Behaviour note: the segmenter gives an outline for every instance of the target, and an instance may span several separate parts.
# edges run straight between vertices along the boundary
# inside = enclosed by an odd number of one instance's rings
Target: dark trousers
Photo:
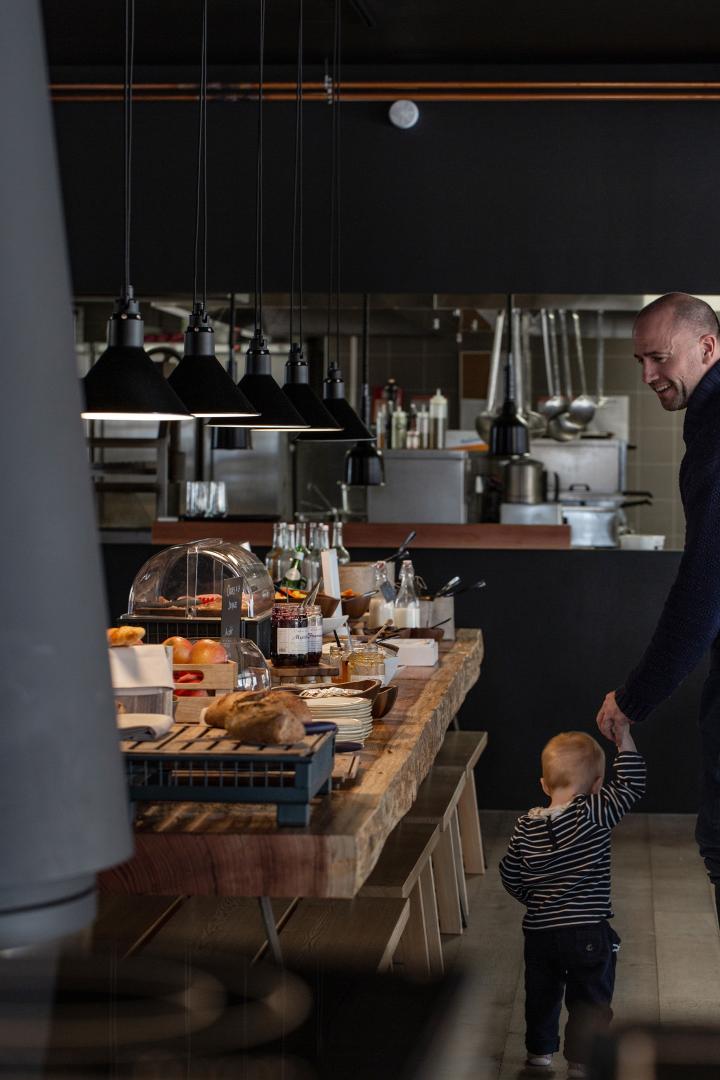
[[[700,719],[702,774],[700,807],[696,828],[696,839],[710,879],[715,885],[720,884],[720,667],[716,666],[715,650],[713,650],[713,665],[704,686],[701,700]]]
[[[614,989],[616,954],[620,939],[608,922],[604,920],[593,925],[545,930],[525,931],[526,1047],[531,1054],[551,1054],[559,1049],[559,1018],[564,995],[569,1017],[565,1032],[564,1056],[568,1061],[583,1063],[587,1061],[591,1037],[593,1033],[608,1026],[612,1018],[611,1002]]]

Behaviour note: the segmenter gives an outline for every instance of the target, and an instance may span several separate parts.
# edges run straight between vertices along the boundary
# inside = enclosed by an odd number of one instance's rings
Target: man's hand
[[[613,691],[607,694],[597,715],[596,721],[602,734],[609,740],[617,743],[622,733],[629,730],[630,720],[617,705],[615,692]]]

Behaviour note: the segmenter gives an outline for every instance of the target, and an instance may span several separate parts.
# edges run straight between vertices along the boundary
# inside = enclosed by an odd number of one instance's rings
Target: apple
[[[226,663],[228,660],[228,655],[222,644],[211,639],[202,639],[193,644],[189,659],[191,663],[200,664],[211,664]]]
[[[187,639],[179,636],[173,636],[166,639],[162,644],[165,646],[171,646],[173,650],[173,663],[175,664],[191,662],[192,643]]]

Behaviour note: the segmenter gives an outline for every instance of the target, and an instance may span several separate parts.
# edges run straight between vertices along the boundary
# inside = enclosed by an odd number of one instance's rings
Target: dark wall
[[[720,104],[708,102],[421,103],[421,122],[411,132],[399,132],[387,122],[387,103],[346,104],[342,110],[343,253],[341,287],[347,291],[500,291],[633,292],[684,289],[699,292],[717,292],[717,259],[713,242],[720,146],[715,136]],[[135,110],[133,281],[139,294],[187,291],[191,282],[195,108],[192,103],[138,103]],[[113,294],[119,286],[121,242],[121,104],[64,103],[54,105],[75,291],[81,294]],[[250,101],[209,105],[210,289],[220,291],[251,288],[253,259],[255,109]],[[288,289],[291,173],[292,104],[266,105],[265,287],[280,292]],[[322,103],[306,105],[306,288],[316,290],[326,287],[329,109]]]
[[[596,735],[595,717],[605,693],[619,685],[644,649],[677,569],[680,552],[639,553],[618,551],[503,551],[417,550],[413,564],[432,590],[457,573],[468,583],[483,577],[488,587],[456,598],[457,625],[483,628],[486,653],[480,680],[467,698],[459,717],[462,727],[489,731],[489,745],[477,768],[478,799],[481,807],[522,809],[541,802],[539,755],[546,741],[559,731],[581,729]],[[698,767],[697,715],[704,665],[650,719],[636,729],[637,743],[648,759],[649,781],[642,809],[654,812],[692,812],[697,809]],[[127,596],[135,573],[154,549],[139,545],[105,545],[103,549],[113,619],[126,610]],[[388,551],[353,550],[354,559],[379,558]]]

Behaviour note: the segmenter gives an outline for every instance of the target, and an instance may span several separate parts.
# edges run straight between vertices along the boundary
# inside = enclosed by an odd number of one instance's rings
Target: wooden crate
[[[177,723],[192,724],[199,722],[201,710],[207,707],[213,697],[236,690],[238,665],[234,660],[220,664],[173,664],[174,675],[183,672],[200,672],[203,676],[202,682],[193,683],[174,683],[174,690],[202,690],[202,696],[178,697],[174,699],[174,718]]]

